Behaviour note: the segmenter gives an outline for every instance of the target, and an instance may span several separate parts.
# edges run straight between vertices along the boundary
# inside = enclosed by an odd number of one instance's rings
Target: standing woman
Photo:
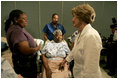
[[[64,66],[65,62],[71,62],[69,61],[74,60],[74,63],[73,74],[75,78],[97,78],[101,77],[101,73],[99,65],[100,55],[101,50],[102,48],[102,44],[101,39],[99,34],[91,25],[92,21],[93,22],[95,18],[95,12],[93,8],[88,4],[84,4],[80,5],[72,9],[72,13],[73,17],[72,21],[75,28],[77,28],[80,32],[76,38],[75,42],[74,47],[71,52],[61,64],[61,66]]]
[[[9,45],[10,49],[12,53],[12,60],[15,72],[18,74],[20,74],[24,77],[29,78],[33,78],[37,77],[37,69],[36,60],[37,52],[40,48],[40,46],[37,46],[35,42],[34,41],[33,37],[24,29],[27,25],[27,17],[25,13],[23,11],[19,10],[13,10],[9,15],[9,17],[5,24],[5,29],[6,33],[7,41]]]

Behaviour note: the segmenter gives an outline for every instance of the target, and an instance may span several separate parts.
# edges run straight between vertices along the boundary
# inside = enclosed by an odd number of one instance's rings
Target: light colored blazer
[[[75,79],[76,78],[97,78],[101,77],[101,73],[99,65],[100,56],[100,52],[102,48],[102,44],[100,36],[96,30],[89,24],[87,24],[82,31],[81,34],[78,34],[77,38],[76,38],[74,47],[73,49],[66,59],[69,62],[74,59],[74,66],[73,71]]]

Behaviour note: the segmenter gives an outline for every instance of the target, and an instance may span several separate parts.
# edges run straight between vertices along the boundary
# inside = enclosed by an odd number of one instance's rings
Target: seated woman
[[[69,78],[70,76],[70,71],[68,69],[69,65],[68,67],[67,62],[64,68],[59,68],[60,63],[61,63],[66,56],[70,53],[70,51],[66,43],[62,41],[62,34],[61,30],[57,29],[59,30],[55,30],[53,34],[54,34],[54,40],[53,40],[46,44],[42,50],[42,56],[43,64],[42,73],[42,77],[44,78],[48,77],[46,78]]]

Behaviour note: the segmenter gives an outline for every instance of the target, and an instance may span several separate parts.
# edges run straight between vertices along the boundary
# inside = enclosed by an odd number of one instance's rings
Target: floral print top
[[[43,53],[41,54],[46,54],[46,57],[49,59],[60,59],[55,57],[58,57],[65,58],[67,54],[71,53],[70,52],[70,50],[66,43],[62,41],[63,42],[57,43],[52,40],[52,42],[51,40],[48,44],[47,42],[47,45],[45,45],[41,52]]]

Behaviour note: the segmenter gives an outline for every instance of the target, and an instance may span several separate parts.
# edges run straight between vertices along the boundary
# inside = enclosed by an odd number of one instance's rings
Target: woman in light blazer
[[[99,65],[100,56],[100,52],[102,48],[102,44],[101,39],[99,34],[91,25],[92,21],[93,22],[95,18],[95,12],[93,8],[88,4],[84,4],[80,5],[72,9],[72,13],[73,17],[72,22],[73,22],[73,26],[77,28],[80,32],[77,37],[75,41],[74,47],[71,52],[61,64],[60,66],[63,67],[65,63],[65,62],[69,62],[73,60],[74,60],[74,64],[73,73],[75,78],[99,78],[101,77],[101,73]]]

